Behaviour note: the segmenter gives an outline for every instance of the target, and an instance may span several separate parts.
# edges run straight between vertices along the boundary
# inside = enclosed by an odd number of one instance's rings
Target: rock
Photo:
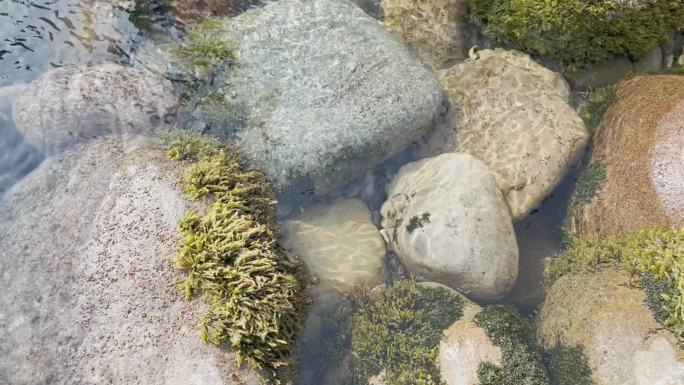
[[[566,346],[583,346],[595,385],[676,385],[684,382],[684,362],[676,358],[683,353],[677,346],[676,339],[655,320],[645,304],[646,296],[642,290],[629,288],[627,284],[630,278],[626,273],[609,270],[605,270],[592,275],[566,275],[553,284],[540,311],[538,323],[538,340],[544,348],[551,349],[561,342]]]
[[[381,0],[350,0],[371,16],[377,19],[381,17],[382,13],[381,4]]]
[[[363,202],[359,200],[340,199],[329,205],[318,205],[305,208],[301,219],[286,222],[284,227],[286,235],[284,244],[303,260],[311,273],[319,278],[321,288],[330,288],[343,292],[349,292],[355,287],[363,286],[372,288],[384,281],[384,272],[385,244],[377,228],[371,221],[371,214]]]
[[[520,220],[540,205],[543,201],[560,182],[571,166],[582,154],[588,139],[588,133],[581,119],[569,105],[569,90],[561,76],[537,64],[526,55],[518,52],[497,49],[478,52],[477,57],[438,73],[455,110],[454,122],[438,132],[429,141],[426,151],[430,153],[449,152],[466,152],[482,160],[488,165],[505,197],[514,220]]]
[[[607,112],[597,136],[591,161],[592,167],[600,167],[604,170],[603,177],[595,188],[596,192],[592,199],[590,195],[586,205],[576,207],[570,214],[569,224],[572,230],[581,234],[614,235],[632,233],[642,228],[663,227],[678,227],[684,225],[684,140],[684,76],[656,76],[638,77],[618,85],[618,101]]]
[[[225,125],[225,132],[235,136],[243,154],[251,164],[265,171],[281,192],[299,194],[313,189],[317,194],[326,194],[362,175],[423,136],[431,127],[442,106],[443,92],[433,73],[403,44],[397,41],[374,19],[348,0],[283,0],[246,12],[235,18],[223,21],[220,30],[213,34],[219,39],[233,41],[240,63],[225,76],[217,76],[229,110],[244,111],[244,121]]]
[[[573,89],[584,90],[590,88],[598,88],[619,82],[626,76],[634,71],[634,66],[632,62],[625,57],[618,57],[599,64],[595,64],[576,72],[568,72],[566,75]]]
[[[465,16],[469,0],[449,0],[427,1],[403,0],[382,0],[381,5],[384,15],[383,25],[391,32],[401,40],[405,42],[436,68],[443,68],[451,64],[464,60],[467,56],[467,37],[465,31]]]
[[[494,301],[505,295],[516,280],[518,269],[518,249],[509,211],[492,175],[485,164],[471,155],[459,153],[448,153],[439,156],[410,163],[401,168],[387,188],[388,198],[381,208],[383,233],[390,246],[410,271],[431,280],[459,290],[471,299]]]
[[[140,133],[151,133],[162,124],[174,122],[177,99],[172,84],[162,77],[135,69],[114,64],[105,64],[87,68],[65,67],[56,69],[46,73],[27,87],[13,102],[13,118],[18,130],[23,134],[28,142],[47,154],[57,153],[78,142],[109,134]]]
[[[474,323],[474,316],[481,311],[480,306],[464,298],[464,307],[463,316],[445,331],[445,335],[440,344],[438,360],[442,380],[448,385],[476,385],[480,383],[478,372],[481,363],[487,362],[500,366],[502,358],[501,348],[495,345],[487,336],[485,330]]]
[[[0,198],[12,185],[39,165],[43,158],[39,151],[25,141],[22,135],[16,131],[11,115],[11,102],[23,89],[23,85],[12,86],[0,88]]]
[[[663,53],[661,47],[658,46],[653,48],[647,52],[644,56],[634,63],[634,71],[638,73],[652,73],[660,71],[662,67],[663,61]]]
[[[256,385],[261,383],[253,372],[236,367],[234,353],[201,342],[197,324],[202,309],[199,301],[188,302],[176,287],[182,275],[168,261],[176,252],[177,222],[190,207],[175,184],[184,171],[182,163],[169,161],[156,144],[143,137],[117,136],[79,145],[45,161],[33,172],[13,187],[0,202],[0,225],[13,230],[0,232],[0,284],[4,291],[0,299],[0,381],[4,384],[28,384],[81,385],[97,383],[118,384],[241,384]]]

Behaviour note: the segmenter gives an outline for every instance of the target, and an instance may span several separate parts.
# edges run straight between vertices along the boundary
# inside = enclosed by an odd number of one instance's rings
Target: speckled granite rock
[[[47,154],[57,153],[75,143],[110,134],[139,133],[151,133],[161,124],[174,122],[177,99],[172,83],[160,76],[115,64],[105,64],[87,68],[65,67],[49,71],[28,86],[13,102],[13,118],[18,130],[22,133],[28,142]]]
[[[441,376],[446,385],[477,385],[481,383],[477,374],[481,363],[487,362],[500,366],[502,358],[501,348],[495,345],[486,334],[485,330],[474,323],[474,317],[482,310],[480,306],[464,298],[463,316],[444,332],[444,337],[440,343],[438,361]]]
[[[226,96],[227,109],[244,111],[244,122],[233,127],[227,123],[224,129],[235,136],[243,154],[250,163],[265,171],[281,191],[299,193],[312,188],[318,193],[325,194],[363,174],[423,136],[431,127],[442,106],[443,94],[437,78],[404,44],[397,41],[374,19],[348,0],[283,0],[246,12],[235,18],[223,21],[219,32],[213,35],[235,42],[239,65],[217,80]]]
[[[494,301],[505,295],[516,280],[518,269],[518,249],[509,211],[492,174],[484,163],[470,155],[461,153],[448,153],[439,156],[410,163],[401,168],[387,188],[388,198],[381,208],[383,235],[408,269],[428,280],[440,283],[458,290],[470,298],[481,300]]]
[[[582,154],[588,139],[588,134],[582,120],[568,104],[569,90],[561,76],[544,68],[522,53],[497,49],[478,52],[477,57],[440,72],[440,78],[455,109],[454,122],[431,138],[426,151],[433,153],[457,151],[469,153],[483,160],[490,168],[509,205],[513,219],[518,221],[541,204],[562,179],[571,166]]]
[[[684,225],[684,145],[684,76],[663,76],[640,77],[621,83],[618,88],[618,100],[607,113],[597,136],[591,162],[595,165],[603,165],[605,175],[596,188],[596,194],[586,205],[574,207],[568,222],[573,230],[582,234],[615,235],[632,233],[642,228],[678,226]]]
[[[32,384],[70,385],[100,384],[219,385],[260,385],[254,373],[235,367],[235,354],[202,343],[196,326],[202,310],[198,301],[187,302],[176,285],[182,276],[169,264],[169,258],[175,255],[177,222],[189,207],[175,184],[183,172],[183,164],[166,160],[165,152],[145,138],[124,136],[79,145],[59,155],[45,160],[36,170],[13,187],[0,202],[0,225],[13,231],[0,231],[0,287],[4,288],[0,302],[0,383],[9,385]]]
[[[538,340],[545,349],[552,349],[559,341],[568,346],[582,346],[592,373],[592,378],[597,385],[676,385],[684,383],[684,363],[677,357],[683,353],[677,346],[676,339],[655,320],[645,304],[646,296],[643,291],[626,287],[630,276],[621,272],[607,270],[591,275],[566,275],[553,284],[540,311],[538,325]]]
[[[465,24],[465,15],[469,0],[447,0],[427,1],[405,0],[382,0],[381,5],[384,14],[383,25],[391,32],[401,40],[405,42],[436,68],[443,68],[449,64],[464,60],[467,56],[466,37],[464,28]]]
[[[308,268],[320,281],[319,288],[332,288],[346,293],[356,287],[364,286],[370,288],[374,287],[383,282],[384,272],[385,244],[377,228],[371,221],[370,211],[361,200],[339,199],[334,204],[305,207],[302,217],[297,220],[286,222],[284,227],[286,235],[284,244],[303,260]]]

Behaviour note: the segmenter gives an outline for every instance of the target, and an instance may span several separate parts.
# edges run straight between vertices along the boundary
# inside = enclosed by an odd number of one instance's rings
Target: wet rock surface
[[[111,134],[142,133],[151,133],[160,126],[174,122],[178,100],[172,84],[164,78],[151,73],[115,64],[105,64],[92,67],[69,67],[59,68],[46,73],[38,79],[24,88],[13,101],[12,112],[15,125],[28,142],[46,154],[55,154],[76,143]]]
[[[518,273],[518,249],[509,211],[492,174],[484,163],[469,154],[449,153],[408,164],[400,169],[387,189],[388,198],[381,208],[383,233],[390,245],[410,271],[427,279],[456,289],[470,298],[489,301],[497,300],[506,294],[515,281]]]
[[[452,123],[437,131],[429,141],[425,149],[427,153],[454,152],[465,152],[481,159],[488,165],[505,197],[514,220],[522,219],[540,204],[560,182],[571,166],[582,154],[589,137],[583,122],[569,104],[569,90],[562,77],[536,63],[526,55],[519,52],[497,49],[478,52],[476,57],[440,72],[440,79],[454,108],[454,119]]]
[[[397,41],[374,19],[348,0],[283,0],[249,11],[235,18],[221,22],[220,39],[234,41],[239,63],[226,77],[217,80],[226,99],[226,109],[242,112],[243,122],[222,128],[226,134],[234,136],[243,154],[251,164],[264,170],[283,193],[299,194],[311,189],[320,194],[328,193],[368,171],[423,136],[431,127],[442,106],[443,96],[441,88],[433,73],[403,44]]]
[[[627,287],[631,277],[626,273],[610,270],[606,270],[590,275],[566,275],[553,284],[540,311],[538,325],[538,337],[540,345],[547,349],[551,349],[560,343],[569,346],[582,346],[591,370],[593,381],[598,385],[649,385],[653,384],[670,385],[681,384],[684,380],[684,364],[678,358],[682,353],[675,338],[656,321],[645,304],[646,296],[642,290]]]
[[[177,222],[190,207],[175,184],[183,172],[182,164],[168,160],[158,145],[142,137],[125,136],[99,140],[45,160],[37,169],[10,190],[0,202],[0,224],[14,231],[0,233],[0,287],[4,288],[0,301],[0,381],[4,384],[64,384],[74,385],[100,383],[119,384],[261,384],[253,372],[235,367],[235,354],[201,343],[196,321],[202,311],[200,301],[186,302],[175,283],[182,277],[168,261],[176,252]]]
[[[371,213],[362,201],[354,199],[339,199],[329,205],[307,206],[299,219],[286,222],[283,226],[286,234],[283,244],[303,260],[310,272],[319,278],[319,290],[332,289],[347,293],[356,287],[373,288],[384,281],[385,243],[376,227],[371,221]]]
[[[607,112],[596,139],[591,164],[605,168],[604,176],[596,188],[596,193],[587,204],[573,210],[569,221],[574,231],[584,234],[614,235],[631,233],[642,228],[684,225],[684,134],[684,76],[654,76],[640,77],[621,83],[618,88],[618,102]]]

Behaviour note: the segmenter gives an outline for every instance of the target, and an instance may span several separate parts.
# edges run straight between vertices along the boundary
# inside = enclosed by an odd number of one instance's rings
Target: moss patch
[[[589,203],[603,187],[606,181],[606,165],[600,161],[596,161],[583,170],[578,179],[575,190],[571,199],[571,205],[576,206],[583,206]]]
[[[652,48],[663,42],[667,32],[684,27],[684,7],[681,0],[668,0],[646,1],[640,7],[634,7],[615,0],[563,0],[474,0],[471,6],[470,20],[485,26],[485,33],[489,36],[523,51],[549,57],[557,60],[573,69],[579,69],[594,63],[600,63],[616,56],[627,56],[633,59],[640,58]]]
[[[219,345],[228,345],[236,351],[239,362],[246,362],[256,368],[265,370],[269,383],[280,383],[279,377],[289,377],[295,364],[291,356],[295,341],[301,327],[302,318],[307,302],[302,293],[304,287],[299,265],[289,261],[277,244],[273,218],[275,199],[270,185],[261,172],[245,170],[240,164],[238,154],[233,150],[214,141],[192,136],[181,131],[164,135],[170,146],[169,158],[189,163],[181,184],[191,200],[209,202],[206,212],[190,212],[179,222],[180,242],[178,254],[172,262],[187,274],[180,286],[189,300],[199,294],[212,306],[201,316],[200,325],[203,340]]]
[[[586,109],[583,115],[583,119],[590,133],[595,134],[597,130],[602,122],[605,115],[609,109],[618,99],[617,91],[615,86],[608,86],[603,88],[593,89],[588,91],[586,97]]]
[[[595,271],[599,266],[607,264],[625,269],[634,276],[633,285],[646,290],[648,305],[657,319],[676,336],[680,344],[684,347],[684,230],[672,230],[650,229],[627,236],[601,239],[597,237],[572,237],[568,248],[560,259],[553,261],[549,269],[549,279],[554,280],[567,273],[589,273]]]
[[[355,294],[351,299],[351,325],[352,333],[351,346],[353,354],[351,384],[368,384],[368,379],[382,373],[384,383],[388,385],[437,385],[441,383],[439,371],[435,364],[438,353],[438,347],[444,331],[463,315],[463,300],[457,295],[446,288],[421,286],[414,281],[400,281],[391,286],[371,292],[367,291]]]
[[[199,24],[190,31],[186,38],[185,44],[175,48],[174,53],[186,70],[194,76],[197,82],[205,84],[209,82],[217,71],[221,68],[229,68],[235,64],[237,60],[233,42],[227,40],[221,36],[221,22],[210,20]]]
[[[486,334],[493,343],[501,348],[503,354],[501,366],[488,362],[479,364],[478,375],[481,385],[504,385],[515,384],[538,385],[549,385],[549,380],[542,362],[542,356],[536,348],[534,342],[534,336],[530,324],[521,318],[514,310],[495,304],[484,309],[477,314],[474,319],[475,324],[484,329]]]
[[[587,358],[581,346],[571,347],[558,344],[555,348],[548,352],[546,360],[546,365],[548,369],[550,381],[552,385],[595,385],[591,377],[592,373],[588,363]]]

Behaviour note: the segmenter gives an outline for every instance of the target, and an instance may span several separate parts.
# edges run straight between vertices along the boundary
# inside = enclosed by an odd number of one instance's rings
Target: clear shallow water
[[[228,0],[223,5],[210,1],[203,10],[174,7],[163,1],[148,1],[134,7],[126,1],[64,0],[38,1],[0,0],[0,88],[32,81],[50,69],[67,65],[90,65],[103,62],[113,62],[132,66],[136,48],[152,40],[181,40],[189,24],[204,17],[219,14],[234,15],[250,7],[252,2],[247,1],[235,6]],[[566,206],[575,181],[575,175],[570,175],[537,212],[515,226],[521,253],[521,273],[515,288],[504,301],[516,305],[526,313],[531,313],[542,299],[543,259],[560,249],[562,238],[560,228]],[[9,107],[10,96],[3,98],[0,92],[0,194],[13,183],[36,167],[44,158],[34,149],[25,143],[12,125]],[[372,183],[376,192],[362,197],[372,211],[374,222],[379,225],[379,209],[385,197],[383,188],[400,166],[409,161],[409,157],[402,155],[382,166],[373,175]],[[358,190],[365,187],[365,177],[339,191],[339,195],[358,197]],[[298,202],[289,204],[284,202],[285,214],[296,214]],[[399,277],[402,270],[394,268],[396,261],[388,258],[389,270]],[[319,363],[304,351],[302,363]],[[340,299],[334,296],[323,299],[321,307],[325,307],[325,301],[333,304]],[[304,383],[317,384],[318,379],[314,376]],[[302,196],[302,201],[306,204],[310,197]],[[312,368],[303,367],[310,372]]]

